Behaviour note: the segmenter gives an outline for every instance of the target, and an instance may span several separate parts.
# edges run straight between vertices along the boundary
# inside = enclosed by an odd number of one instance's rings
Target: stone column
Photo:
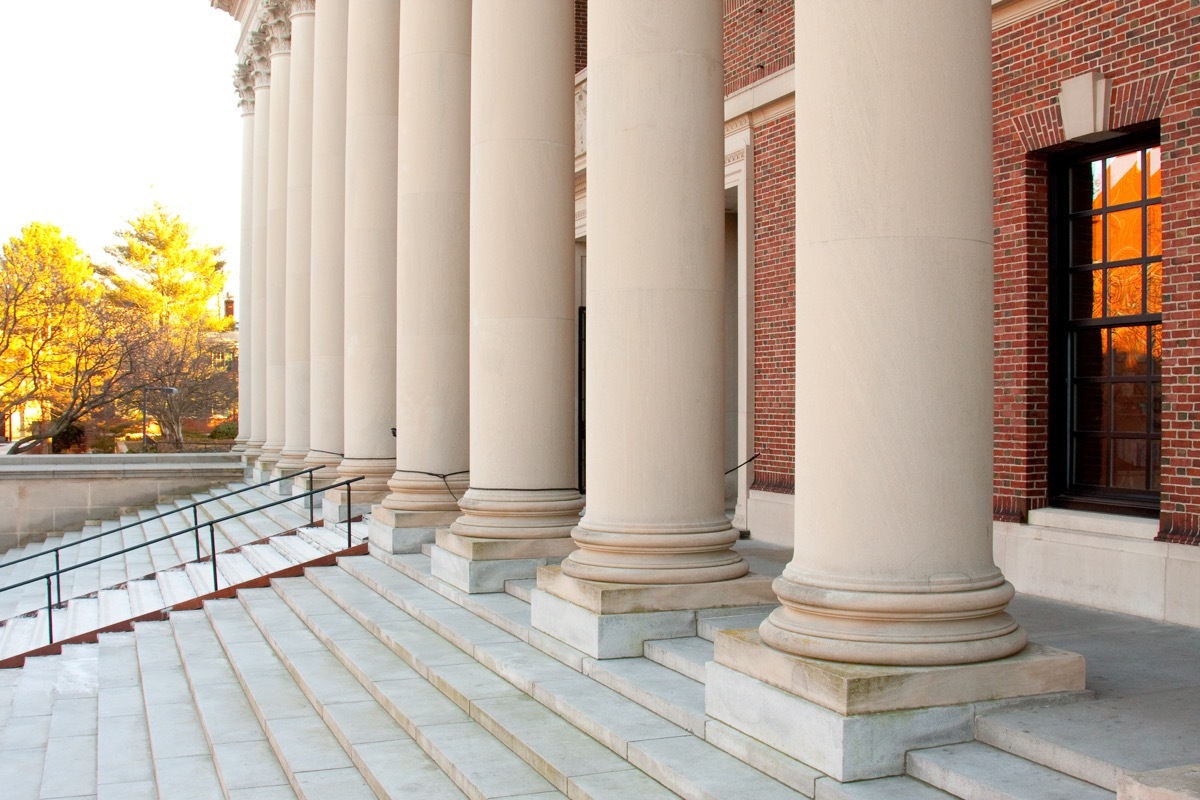
[[[843,781],[900,773],[906,750],[971,739],[972,702],[1083,688],[1082,658],[1048,648],[1026,647],[1025,633],[1003,610],[1014,592],[992,561],[990,537],[992,374],[991,60],[988,3],[939,0],[884,5],[870,0],[812,0],[796,7],[797,137],[797,271],[796,510],[795,557],[773,586],[782,604],[759,629],[718,636],[706,688],[707,713]]]
[[[353,487],[354,514],[369,512],[369,504],[380,502],[388,491],[387,482],[395,468],[395,444],[390,430],[395,424],[395,350],[396,196],[398,77],[399,0],[349,0],[346,127],[345,270],[345,343],[344,421],[345,455],[338,469],[341,477],[365,477]],[[341,503],[342,492],[326,498]]]
[[[310,450],[306,459],[307,465],[323,467],[314,477],[318,483],[336,479],[343,451],[344,272],[347,22],[346,2],[323,2],[315,20],[313,95],[313,127],[311,281],[309,324],[310,358]]]
[[[267,186],[270,133],[271,81],[269,40],[260,30],[252,37],[251,48],[253,54],[255,109],[254,123],[253,222],[250,307],[251,377],[250,436],[242,456],[249,472],[255,468],[266,439],[266,351],[265,332],[267,240]]]
[[[769,579],[748,575],[747,562],[730,548],[739,537],[724,514],[724,192],[721,0],[614,0],[589,6],[588,151],[587,511],[572,536],[579,547],[556,569],[541,570],[532,609],[534,625],[598,657],[641,654],[641,639],[693,633],[697,608],[770,602]],[[647,612],[627,615],[615,640],[605,628],[626,611]]]
[[[288,129],[290,100],[290,13],[286,0],[269,0],[264,9],[264,23],[269,40],[273,97],[270,112],[267,194],[265,316],[266,400],[266,439],[256,465],[255,475],[258,480],[268,479],[283,449],[285,429],[286,314],[287,176]],[[276,491],[287,488],[279,484],[270,487]]]
[[[304,468],[309,448],[309,379],[310,375],[309,320],[312,202],[313,126],[314,29],[316,0],[289,0],[291,31],[291,65],[288,134],[285,311],[285,438],[280,460],[275,468],[275,475],[293,473]]]
[[[458,516],[457,500],[467,489],[468,442],[469,194],[471,0],[403,0],[400,21],[398,167],[396,392],[396,471],[388,483],[391,493],[372,513],[371,541],[393,552],[414,551],[433,538],[435,526],[450,525]]]
[[[473,6],[471,78],[470,321],[470,487],[459,503],[463,513],[447,533],[439,533],[432,566],[434,574],[469,591],[498,591],[506,578],[531,577],[539,562],[564,556],[573,546],[568,538],[583,502],[577,490],[574,393],[576,362],[575,350],[573,176],[574,149],[573,4],[570,0],[481,0]]]
[[[239,61],[234,77],[234,84],[239,96],[243,127],[240,249],[238,268],[239,279],[237,308],[238,330],[238,432],[233,451],[243,453],[250,438],[252,406],[252,311],[251,307],[254,218],[253,214],[254,192],[254,162],[255,104],[252,56]]]

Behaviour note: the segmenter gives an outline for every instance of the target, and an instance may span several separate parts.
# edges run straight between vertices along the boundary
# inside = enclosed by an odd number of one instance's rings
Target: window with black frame
[[[1141,146],[1093,153],[1056,164],[1052,194],[1054,265],[1052,337],[1052,492],[1059,505],[1151,514],[1159,509],[1162,385],[1162,313],[1161,151],[1156,143]]]

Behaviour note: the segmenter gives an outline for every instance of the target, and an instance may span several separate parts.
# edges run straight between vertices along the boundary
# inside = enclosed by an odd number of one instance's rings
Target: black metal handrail
[[[275,478],[218,495],[148,517],[117,527],[105,530],[69,543],[61,544],[49,549],[34,553],[0,564],[0,568],[5,568],[29,561],[45,557],[53,553],[56,572],[61,568],[61,551],[71,547],[75,547],[155,520],[192,510],[193,526],[199,526],[199,508],[205,504],[269,485],[305,475],[309,475],[309,490],[312,491],[311,475],[324,467],[317,466]],[[197,540],[197,559],[200,558],[199,542]],[[61,585],[58,593],[61,597]]]
[[[305,497],[310,498],[329,490],[345,486],[347,490],[347,508],[351,515],[346,521],[347,548],[354,546],[351,526],[353,505],[351,484],[363,480],[365,476],[358,476],[319,488],[239,511],[181,530],[135,544],[125,548],[65,567],[56,566],[54,571],[0,588],[1,593],[45,580],[47,601],[48,644],[54,644],[53,611],[55,607],[62,608],[61,575],[68,572],[98,563],[109,558],[120,556],[189,533],[194,533],[196,539],[197,557],[195,563],[204,560],[199,554],[200,529],[208,527],[214,591],[219,588],[219,579],[215,538],[215,525]],[[309,507],[310,524],[315,524],[313,506],[310,500]],[[58,587],[58,602],[53,601],[53,588],[56,583]]]

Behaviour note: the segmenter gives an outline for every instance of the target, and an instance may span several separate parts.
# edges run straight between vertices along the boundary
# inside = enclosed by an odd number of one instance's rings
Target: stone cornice
[[[236,0],[212,0],[212,7],[218,10],[227,12],[228,13],[236,18]]]

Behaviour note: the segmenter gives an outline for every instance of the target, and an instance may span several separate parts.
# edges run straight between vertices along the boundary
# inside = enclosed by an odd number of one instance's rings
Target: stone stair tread
[[[536,586],[536,579],[511,579],[505,581],[504,586],[505,592],[527,603],[531,602],[532,591]]]
[[[274,536],[270,541],[272,545],[294,563],[304,563],[325,556],[326,552],[318,549],[297,535]]]
[[[103,634],[98,638],[99,660],[98,678],[100,687],[98,717],[97,762],[97,778],[101,795],[105,793],[107,787],[125,787],[133,783],[150,784],[150,796],[157,796],[153,760],[150,749],[149,733],[140,681],[135,636],[131,633]]]
[[[585,664],[585,674],[698,736],[703,737],[706,723],[704,685],[673,670],[643,657],[590,661]]]
[[[220,783],[183,670],[181,658],[169,622],[142,622],[135,625],[135,637],[155,780],[162,797],[219,796]]]
[[[128,619],[133,616],[128,592],[124,589],[106,589],[100,591],[97,597],[99,605],[99,627],[105,627]]]
[[[165,606],[170,606],[196,597],[196,592],[187,571],[181,568],[156,572],[155,579],[158,584]]]
[[[74,598],[67,603],[67,624],[63,636],[67,638],[72,637],[95,630],[100,627],[100,602],[98,598]]]
[[[906,757],[907,773],[915,778],[958,797],[997,797],[1015,800],[1115,800],[1115,793],[979,742],[968,743],[910,751]]]
[[[130,581],[125,587],[128,594],[132,616],[140,616],[149,612],[158,610],[166,606],[159,584],[155,579]]]
[[[318,549],[327,552],[337,552],[347,548],[347,539],[345,533],[330,528],[318,527],[304,527],[297,530],[298,535]]]
[[[183,665],[193,699],[210,747],[221,784],[226,792],[262,790],[269,786],[273,792],[294,796],[286,775],[271,747],[205,613],[199,610],[172,613],[170,621],[176,644],[183,659]]]
[[[1192,689],[1181,688],[1144,694],[1136,698],[1100,697],[1086,702],[995,711],[978,717],[976,727],[978,740],[997,748],[1115,792],[1123,773],[1149,771],[1199,761],[1195,739],[1197,723],[1193,715]]]
[[[218,571],[222,579],[222,586],[229,586],[241,584],[259,578],[263,574],[241,551],[218,554]],[[211,569],[209,579],[211,583]]]
[[[61,657],[63,662],[55,688],[55,696],[50,716],[49,729],[39,795],[48,798],[81,797],[95,794],[97,790],[98,648],[94,645],[64,646]]]
[[[385,796],[399,796],[416,791],[424,798],[460,798],[464,796],[395,719],[375,700],[373,696],[303,622],[273,589],[260,589],[239,592],[239,598],[299,685],[372,786],[385,789]]]
[[[952,800],[954,796],[908,776],[897,776],[884,778],[846,783],[840,783],[828,777],[823,778],[817,782],[815,800]]]
[[[14,617],[6,621],[3,628],[3,637],[0,641],[0,658],[5,658],[28,651],[32,645],[36,630],[39,626],[37,617]]]
[[[764,774],[695,736],[685,736],[643,740],[629,743],[629,762],[680,796],[738,800],[749,797],[756,800],[797,799],[805,795]]]
[[[294,566],[294,562],[276,548],[270,544],[243,545],[240,552],[263,574],[270,574]]]
[[[709,640],[699,637],[682,637],[684,638],[645,641],[644,646],[644,654],[646,658],[671,669],[695,681],[703,683],[706,678],[706,664],[714,659],[714,644]]]
[[[712,616],[697,618],[697,632],[700,637],[712,641],[718,631],[753,628],[757,628],[770,612],[769,608],[762,611],[725,616]]]
[[[187,576],[190,589],[190,598],[212,593],[218,589],[227,587],[229,583],[220,572],[220,559],[218,559],[218,582],[214,587],[211,562],[194,562],[183,565],[183,573]],[[178,598],[173,602],[181,602]]]
[[[498,797],[520,793],[551,792],[555,787],[467,713],[486,697],[517,696],[520,692],[489,673],[494,681],[481,680],[480,670],[487,670],[416,621],[376,595],[374,604],[369,598],[373,593],[363,584],[351,614],[323,594],[304,589],[305,579],[276,580],[273,585],[282,598],[305,619],[316,634],[344,657],[346,640],[325,627],[340,616],[347,618],[364,616],[380,627],[365,633],[382,637],[365,648],[380,675],[390,674],[382,669],[389,658],[402,668],[398,679],[376,679],[368,672],[358,672],[358,679],[374,686],[371,692],[404,726],[422,748],[461,789],[470,788],[473,796]],[[338,568],[310,569],[309,574],[321,573],[329,580]]]
[[[374,794],[341,745],[261,634],[238,599],[207,601],[204,610],[245,693],[280,763],[299,793],[307,797],[352,798],[374,798]]]

